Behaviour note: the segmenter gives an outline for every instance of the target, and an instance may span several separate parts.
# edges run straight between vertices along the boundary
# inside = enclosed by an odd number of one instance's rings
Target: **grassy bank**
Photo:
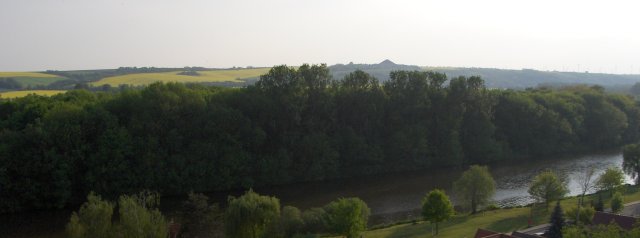
[[[450,237],[473,237],[478,227],[500,232],[509,232],[527,227],[529,218],[531,217],[534,225],[540,224],[548,222],[552,208],[552,204],[547,211],[543,205],[537,204],[534,208],[528,207],[508,208],[482,212],[472,215],[458,215],[450,220],[439,225],[440,233],[437,237],[445,238]],[[372,238],[381,237],[422,237],[429,236],[432,231],[432,224],[425,222],[419,222],[415,224],[411,223],[398,225],[380,229],[369,230],[363,233],[363,237]],[[640,200],[640,186],[625,186],[624,201],[626,203]],[[565,211],[573,207],[577,207],[577,197],[570,197],[561,201],[561,206]],[[608,193],[603,193],[603,199],[605,202],[605,208],[610,206]],[[589,195],[585,197],[585,203],[597,199],[597,195]]]

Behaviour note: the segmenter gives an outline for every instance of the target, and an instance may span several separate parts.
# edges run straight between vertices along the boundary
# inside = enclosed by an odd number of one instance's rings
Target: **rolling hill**
[[[242,83],[247,80],[251,79],[255,79],[269,71],[269,68],[253,68],[251,69],[235,69],[194,71],[198,75],[188,75],[180,74],[185,71],[177,71],[158,73],[139,73],[122,75],[104,78],[90,84],[94,86],[111,85],[111,86],[126,85],[131,85],[136,86],[147,85],[156,82],[172,82],[195,83],[210,83],[223,82]]]
[[[58,81],[65,80],[65,78],[57,75],[43,73],[33,72],[0,72],[0,79],[12,79],[19,83],[22,87],[26,87],[31,86],[31,87],[40,86],[46,86],[50,84]]]

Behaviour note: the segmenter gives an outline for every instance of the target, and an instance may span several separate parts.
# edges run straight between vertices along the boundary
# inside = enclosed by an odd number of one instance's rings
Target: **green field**
[[[527,227],[528,222],[532,209],[528,207],[521,208],[501,209],[483,212],[473,215],[462,215],[456,216],[450,220],[439,225],[439,229],[440,233],[435,237],[448,238],[473,237],[478,227],[498,232],[509,232]],[[427,222],[420,222],[416,224],[411,223],[392,226],[387,228],[370,230],[363,233],[362,237],[370,238],[397,237],[431,237],[431,233],[432,225]],[[548,222],[553,207],[551,204],[548,211],[543,208],[543,205],[537,205],[533,213],[533,223],[536,225]],[[640,200],[640,186],[629,186],[624,196],[624,202],[626,203]],[[574,197],[562,200],[561,205],[564,211],[572,207],[577,207],[577,199]],[[596,196],[592,195],[585,198],[585,203]],[[610,203],[608,199],[605,199],[605,207],[609,207]]]
[[[220,82],[243,82],[239,79],[255,78],[268,72],[270,68],[257,68],[253,69],[223,70],[197,71],[201,75],[196,76],[182,75],[177,74],[183,71],[178,71],[162,73],[144,73],[132,74],[110,77],[105,78],[91,84],[94,86],[101,86],[107,84],[113,86],[117,86],[123,84],[137,86],[150,84],[156,82],[181,82],[185,83]]]
[[[45,86],[57,81],[63,80],[66,78],[56,75],[43,73],[31,72],[0,72],[0,78],[12,78],[19,82],[23,87],[32,86]]]
[[[67,91],[61,90],[27,90],[23,91],[15,91],[1,92],[0,94],[0,98],[17,98],[26,96],[32,94],[40,95],[45,96],[50,96],[66,92]]]

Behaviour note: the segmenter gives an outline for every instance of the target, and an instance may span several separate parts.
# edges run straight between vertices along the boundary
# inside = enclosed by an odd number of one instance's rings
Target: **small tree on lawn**
[[[566,184],[558,178],[554,172],[547,170],[536,176],[533,181],[529,188],[528,193],[535,199],[540,202],[544,202],[547,208],[551,201],[558,200],[564,197],[568,192]]]
[[[604,173],[599,177],[596,183],[596,185],[599,189],[601,191],[610,191],[610,195],[614,194],[613,193],[613,190],[617,188],[623,184],[624,180],[624,174],[619,168],[611,167],[607,169],[606,169]]]
[[[435,223],[436,230],[436,234],[438,234],[438,223],[444,221],[448,220],[454,212],[453,207],[447,195],[442,190],[436,189],[428,193],[422,202],[422,215],[424,219],[432,223]]]
[[[563,212],[559,202],[558,200],[555,207],[550,220],[550,225],[546,233],[546,237],[551,238],[562,238],[562,231],[565,221],[563,216]]]
[[[495,182],[488,169],[488,167],[484,166],[473,165],[466,171],[462,175],[453,185],[455,193],[462,199],[469,202],[472,213],[476,213],[478,206],[481,206],[486,203],[492,197],[495,192]]]
[[[325,206],[326,216],[326,223],[330,232],[352,238],[358,237],[362,231],[366,230],[368,219],[370,214],[370,210],[364,201],[358,198],[341,198],[336,201],[332,202]]]

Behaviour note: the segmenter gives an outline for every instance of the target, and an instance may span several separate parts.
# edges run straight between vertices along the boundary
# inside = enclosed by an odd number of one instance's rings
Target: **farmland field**
[[[39,78],[55,78],[60,77],[60,76],[49,74],[33,72],[0,72],[0,78],[16,77],[14,78],[20,77]]]
[[[132,74],[110,77],[105,78],[91,84],[94,86],[101,86],[107,84],[112,86],[116,86],[124,84],[136,86],[147,85],[156,82],[181,82],[186,83],[191,82],[195,83],[210,82],[243,82],[239,79],[255,78],[268,72],[270,68],[257,68],[255,69],[221,70],[198,71],[199,75],[194,76],[186,75],[179,75],[180,71],[161,73],[144,73]]]
[[[31,72],[0,72],[0,78],[13,78],[24,87],[29,86],[45,86],[57,81],[63,80],[66,78],[56,75],[43,73]]]
[[[50,96],[66,92],[67,91],[61,90],[27,90],[23,91],[15,91],[1,92],[0,94],[0,98],[17,98],[26,96],[32,94],[40,95],[45,96]]]

